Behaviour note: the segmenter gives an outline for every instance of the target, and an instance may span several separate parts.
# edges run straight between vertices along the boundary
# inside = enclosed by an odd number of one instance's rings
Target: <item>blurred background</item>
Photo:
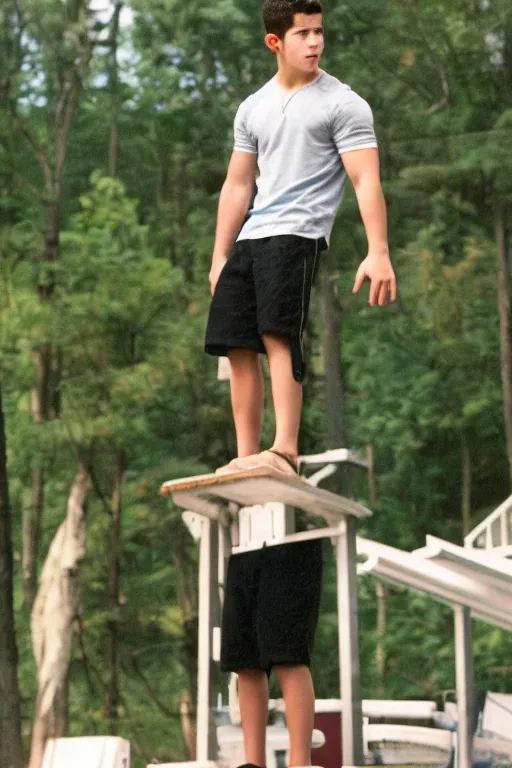
[[[181,520],[181,511],[157,495],[162,481],[213,470],[233,458],[235,447],[227,382],[218,382],[216,360],[202,353],[210,295],[208,281],[218,199],[232,146],[232,123],[238,104],[275,74],[275,59],[264,46],[259,0],[0,0],[0,378],[6,433],[14,560],[13,573],[23,739],[27,756],[36,722],[37,678],[33,647],[70,626],[71,651],[57,650],[60,681],[50,720],[54,734],[120,734],[131,741],[134,765],[193,757],[197,638],[197,546]],[[321,268],[307,333],[309,364],[300,452],[304,454],[347,445],[370,458],[371,473],[345,473],[342,491],[373,508],[375,515],[359,527],[364,536],[405,549],[423,546],[427,532],[461,544],[465,535],[510,493],[512,472],[512,332],[509,288],[512,216],[512,5],[506,0],[333,0],[325,2],[326,50],[321,66],[360,93],[373,107],[389,213],[391,254],[398,278],[399,300],[387,308],[369,308],[367,288],[354,298],[351,292],[357,264],[366,256],[366,241],[354,194],[348,190]],[[379,589],[368,576],[359,581],[363,697],[439,699],[454,686],[452,612],[427,598],[397,589]],[[313,669],[319,698],[337,697],[337,621],[333,562],[326,551],[326,580]],[[512,638],[498,629],[475,622],[476,687],[512,693]],[[73,594],[38,612],[39,576],[68,545],[60,524],[74,514],[78,533],[70,554]],[[264,422],[265,443],[274,437],[270,407]]]

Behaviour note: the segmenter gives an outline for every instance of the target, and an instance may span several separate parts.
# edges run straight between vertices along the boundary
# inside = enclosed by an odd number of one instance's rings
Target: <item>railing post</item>
[[[212,655],[213,639],[213,628],[220,623],[220,605],[218,580],[219,566],[218,562],[219,546],[218,523],[203,516],[202,521],[200,547],[199,584],[199,620],[198,643],[198,682],[196,759],[200,762],[206,762],[217,759],[217,741],[211,706],[215,705],[214,677],[214,667]]]
[[[364,765],[364,758],[362,724],[362,707],[360,681],[360,664],[358,634],[357,562],[356,537],[356,521],[348,516],[345,520],[345,530],[340,533],[336,542],[338,590],[338,615],[340,682],[342,706],[342,743],[343,765],[360,766]]]
[[[472,762],[472,754],[474,703],[473,656],[472,645],[472,633],[471,612],[469,608],[461,606],[454,606],[455,644],[456,680],[458,710],[459,716],[457,734],[458,760],[458,768],[471,768]]]
[[[509,540],[508,512],[506,509],[501,516],[500,524],[501,546],[508,546]]]

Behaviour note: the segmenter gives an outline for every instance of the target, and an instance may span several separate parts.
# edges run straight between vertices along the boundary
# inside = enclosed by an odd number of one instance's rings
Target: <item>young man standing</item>
[[[348,87],[318,67],[324,46],[323,9],[320,0],[264,0],[265,45],[277,56],[278,74],[240,105],[236,118],[234,150],[220,198],[216,236],[210,276],[212,299],[205,346],[209,354],[228,356],[231,364],[231,395],[239,456],[218,472],[267,465],[287,475],[296,475],[304,372],[303,339],[311,288],[321,254],[326,249],[348,175],[354,186],[368,241],[368,254],[356,274],[354,293],[369,279],[371,306],[396,298],[396,282],[389,255],[385,204],[380,181],[379,160],[371,110],[367,103]],[[247,762],[261,768],[265,765],[265,731],[267,719],[269,671],[274,671],[282,688],[291,740],[289,766],[309,766],[314,713],[314,693],[309,664],[319,605],[321,578],[321,548],[318,542],[304,542],[231,557],[229,566],[223,622],[222,666],[239,674],[239,694]],[[272,446],[261,453],[260,438],[264,391],[259,353],[268,355],[277,432]],[[258,193],[248,219],[242,228],[251,201],[258,168]]]
[[[384,305],[388,297],[395,298],[396,284],[388,248],[385,204],[380,182],[379,159],[371,110],[365,101],[340,81],[318,68],[324,45],[322,7],[318,0],[267,0],[263,5],[267,47],[277,55],[278,74],[240,106],[235,121],[235,145],[220,199],[210,280],[213,297],[206,337],[206,352],[229,357],[231,365],[231,390],[238,454],[228,469],[267,463],[286,473],[295,473],[302,402],[303,355],[302,342],[313,278],[321,251],[326,248],[347,177],[353,182],[368,240],[369,251],[357,274],[354,290],[360,289],[366,277],[370,279],[370,304]],[[268,354],[276,419],[276,435],[271,451],[259,452],[264,386],[258,353]],[[251,201],[258,166],[258,193],[246,224],[241,228]]]

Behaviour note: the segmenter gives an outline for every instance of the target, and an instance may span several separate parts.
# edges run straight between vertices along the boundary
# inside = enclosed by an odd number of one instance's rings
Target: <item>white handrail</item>
[[[490,549],[496,547],[506,547],[512,544],[510,531],[512,526],[512,494],[495,510],[477,526],[465,537],[464,542],[465,546],[469,548],[473,547],[478,548]],[[499,522],[499,535],[497,543],[493,543],[493,526]],[[479,548],[478,543],[482,536],[484,539],[484,546]]]
[[[300,465],[313,465],[335,463],[347,463],[354,464],[368,470],[368,461],[354,451],[342,448],[328,450],[320,454],[306,455],[298,457]]]

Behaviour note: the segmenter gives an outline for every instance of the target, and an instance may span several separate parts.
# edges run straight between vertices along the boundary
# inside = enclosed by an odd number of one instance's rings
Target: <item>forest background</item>
[[[8,477],[0,464],[0,722],[0,765],[18,768],[32,755],[31,768],[37,768],[46,736],[117,733],[131,740],[135,766],[193,756],[197,634],[197,547],[181,520],[181,511],[157,495],[162,481],[212,470],[232,458],[235,448],[227,383],[218,382],[216,361],[202,353],[209,298],[208,279],[218,197],[232,145],[232,124],[237,105],[273,75],[276,63],[264,46],[259,1],[243,0],[2,0],[0,7],[0,379],[1,460],[7,444]],[[310,364],[301,441],[302,454],[348,445],[369,457],[373,470],[347,472],[339,480],[345,493],[371,506],[375,515],[359,527],[362,535],[406,549],[422,546],[427,532],[457,542],[510,493],[512,470],[512,342],[509,289],[512,194],[512,8],[508,0],[334,0],[326,5],[326,52],[321,66],[367,98],[373,108],[389,212],[391,252],[399,283],[399,300],[387,308],[369,308],[367,291],[351,295],[355,269],[366,254],[366,240],[352,189],[347,192],[319,278],[307,333]],[[378,589],[369,577],[359,582],[363,696],[439,698],[454,687],[452,612],[427,598],[395,589]],[[332,557],[326,549],[326,579],[313,668],[318,697],[337,697],[337,623]],[[477,688],[512,692],[512,638],[497,629],[474,623]],[[273,438],[270,408],[264,423],[265,444]],[[11,576],[15,585],[13,611],[9,603]],[[14,676],[17,646],[20,697]],[[63,567],[67,589],[57,589]]]

